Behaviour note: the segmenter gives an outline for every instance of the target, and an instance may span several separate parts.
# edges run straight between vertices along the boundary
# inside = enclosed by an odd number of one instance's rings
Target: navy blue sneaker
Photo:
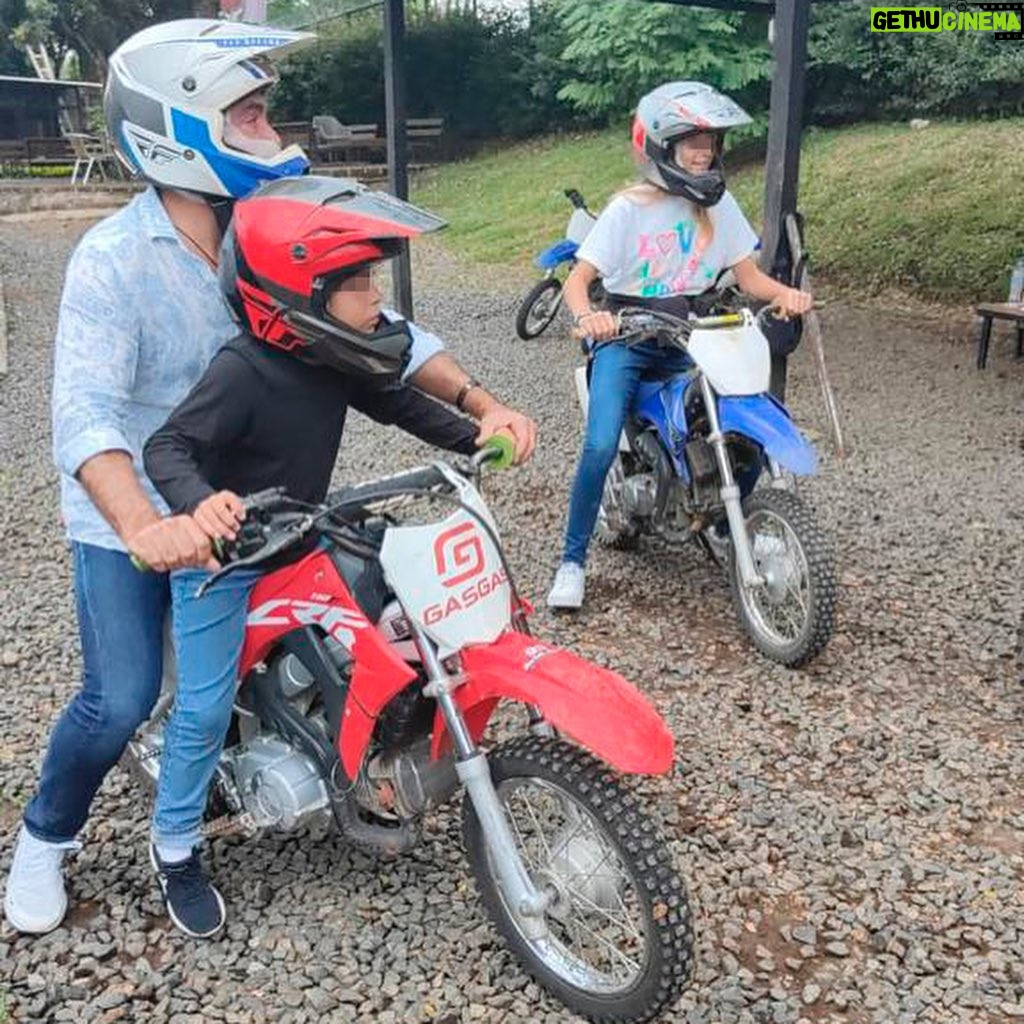
[[[150,844],[150,858],[164,897],[169,916],[176,927],[187,935],[198,938],[214,937],[223,927],[226,919],[225,904],[219,892],[206,877],[196,847],[184,862],[167,864],[161,861],[154,844]]]

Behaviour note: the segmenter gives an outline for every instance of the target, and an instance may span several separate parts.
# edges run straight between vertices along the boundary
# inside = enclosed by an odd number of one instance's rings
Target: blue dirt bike
[[[576,189],[567,189],[564,193],[574,207],[568,223],[565,237],[541,252],[535,259],[535,264],[544,271],[544,276],[528,292],[518,310],[516,318],[516,332],[521,339],[528,340],[538,337],[553,321],[562,303],[562,280],[559,275],[563,267],[568,272],[575,264],[577,251],[596,221],[596,217],[587,207],[583,197]],[[591,287],[591,300],[596,304],[603,300],[603,290],[599,282],[595,282]]]
[[[816,450],[797,428],[786,408],[769,393],[770,350],[761,326],[768,307],[756,317],[748,310],[687,320],[651,308],[627,307],[618,312],[622,335],[604,344],[658,343],[685,350],[693,367],[672,376],[642,380],[603,492],[596,533],[600,542],[619,548],[632,548],[644,534],[654,535],[674,546],[696,541],[730,576],[734,605],[745,630],[761,653],[790,668],[806,663],[823,648],[832,634],[836,587],[833,548],[811,512],[789,485],[783,471],[799,476],[816,472]],[[588,403],[587,368],[579,367],[576,379],[578,397],[585,417]]]

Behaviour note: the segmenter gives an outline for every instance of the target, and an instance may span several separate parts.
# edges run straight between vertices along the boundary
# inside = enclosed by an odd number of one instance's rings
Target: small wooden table
[[[982,303],[975,306],[975,312],[981,319],[977,356],[977,369],[982,369],[986,366],[993,319],[1007,320],[1016,324],[1016,354],[1018,358],[1024,355],[1024,303]]]

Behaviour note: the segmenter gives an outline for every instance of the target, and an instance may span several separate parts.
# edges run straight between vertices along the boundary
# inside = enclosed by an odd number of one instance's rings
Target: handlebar
[[[225,564],[200,585],[196,596],[201,597],[215,582],[239,568],[256,566],[266,562],[300,543],[321,520],[332,517],[345,518],[383,500],[412,492],[450,489],[451,482],[437,465],[430,465],[330,493],[323,504],[314,506],[290,498],[283,487],[274,487],[247,495],[242,499],[246,515],[233,542],[217,538],[213,541],[216,557]],[[486,464],[500,470],[512,464],[514,444],[506,435],[493,435],[464,465],[463,474],[476,478]],[[148,571],[148,567],[133,554],[132,563],[140,571]]]
[[[668,335],[670,340],[683,345],[693,331],[735,327],[744,323],[744,317],[741,311],[689,319],[685,319],[663,311],[646,307],[624,307],[616,313],[620,334],[612,338],[594,343],[591,352],[607,344],[626,343],[638,343],[656,336]],[[775,308],[766,304],[754,317],[754,322],[760,328]]]
[[[565,189],[563,193],[573,206],[574,208],[586,211],[587,207],[584,198],[580,192],[573,188]]]

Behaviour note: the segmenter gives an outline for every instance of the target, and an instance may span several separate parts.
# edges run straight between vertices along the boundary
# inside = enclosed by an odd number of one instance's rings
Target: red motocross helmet
[[[379,331],[363,333],[329,315],[326,302],[333,285],[368,265],[398,255],[402,240],[446,226],[442,219],[384,193],[372,191],[353,179],[308,176],[270,181],[248,197],[237,202],[221,248],[220,279],[222,289],[240,322],[256,337],[305,360],[368,379],[381,386],[397,381],[408,364],[412,342],[406,321],[388,323],[382,317]]]

